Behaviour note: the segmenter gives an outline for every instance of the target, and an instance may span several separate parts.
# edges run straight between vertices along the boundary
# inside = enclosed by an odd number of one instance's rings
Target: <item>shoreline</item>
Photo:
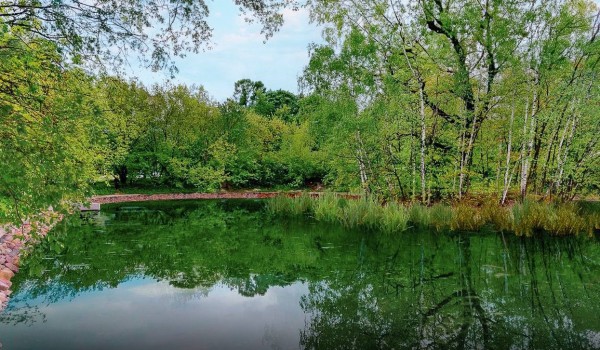
[[[274,191],[270,192],[252,192],[238,191],[236,192],[227,192],[205,193],[201,192],[193,193],[176,193],[154,194],[119,194],[92,196],[90,199],[90,203],[107,204],[114,203],[137,202],[151,201],[172,200],[216,199],[265,199],[274,198],[283,195],[292,198],[298,197],[304,194],[307,194],[312,197],[318,197],[324,194],[324,192],[283,191],[281,192]],[[337,195],[347,198],[352,199],[360,198],[361,195],[345,193],[341,193]]]
[[[27,243],[31,242],[32,240],[43,239],[54,226],[63,219],[63,215],[55,215],[51,212],[46,212],[32,223],[26,221],[21,226],[17,226],[9,224],[0,227],[0,313],[5,309],[12,293],[11,289],[12,284],[11,280],[19,270],[19,266],[21,254]],[[35,226],[35,234],[31,233]]]

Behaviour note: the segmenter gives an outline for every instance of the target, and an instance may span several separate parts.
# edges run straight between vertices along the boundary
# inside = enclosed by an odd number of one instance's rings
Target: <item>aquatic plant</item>
[[[454,215],[451,207],[447,205],[440,203],[436,203],[431,207],[426,209],[429,213],[430,222],[429,226],[434,228],[435,230],[439,232],[451,229],[451,221]]]
[[[396,203],[388,203],[383,206],[380,212],[381,217],[379,223],[379,229],[384,232],[389,233],[399,232],[406,230],[408,226],[409,216],[407,209],[403,206]]]
[[[547,211],[547,216],[544,225],[544,231],[557,235],[575,235],[586,230],[586,219],[580,215],[576,207],[573,203],[568,203],[566,204],[561,204],[557,206],[550,206]]]
[[[487,226],[502,232],[513,232],[517,235],[531,236],[542,232],[552,235],[577,235],[582,233],[593,234],[594,230],[600,230],[600,211],[586,207],[576,203],[548,203],[530,200],[515,204],[511,207],[505,207],[492,200],[476,203],[463,202],[452,205],[437,203],[429,207],[417,203],[407,207],[397,203],[382,204],[374,198],[347,199],[332,193],[328,193],[312,199],[309,195],[302,195],[296,198],[280,197],[270,200],[268,206],[269,212],[289,216],[308,214],[313,215],[316,220],[333,223],[338,223],[349,229],[359,228],[390,233],[403,231],[410,226],[423,229],[434,229],[439,232],[448,230],[453,231],[478,231]]]
[[[495,198],[491,198],[483,202],[479,210],[479,213],[482,219],[485,223],[490,225],[496,229],[503,232],[512,230],[512,218],[511,211],[508,207],[501,205]]]
[[[425,228],[429,227],[430,221],[430,209],[420,204],[414,204],[408,209],[410,223],[416,227]]]
[[[320,221],[330,222],[334,222],[338,221],[341,214],[340,201],[339,197],[332,193],[326,193],[313,200],[311,208],[315,218]]]
[[[480,209],[464,203],[460,203],[452,207],[451,211],[450,226],[451,230],[456,231],[478,231],[482,228],[485,223],[485,219],[481,215]],[[441,219],[434,220],[439,222],[446,222],[447,218],[441,218],[445,221],[438,221]]]

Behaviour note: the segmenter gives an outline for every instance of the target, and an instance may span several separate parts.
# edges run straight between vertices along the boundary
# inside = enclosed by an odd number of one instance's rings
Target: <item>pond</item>
[[[13,295],[7,309],[0,315],[0,341],[6,349],[386,349],[390,348],[600,349],[600,243],[597,238],[524,238],[490,232],[457,234],[410,231],[392,235],[347,230],[307,220],[271,218],[261,200],[212,200],[133,203],[103,206],[101,212],[80,222],[63,222],[22,261],[21,270],[13,280]]]

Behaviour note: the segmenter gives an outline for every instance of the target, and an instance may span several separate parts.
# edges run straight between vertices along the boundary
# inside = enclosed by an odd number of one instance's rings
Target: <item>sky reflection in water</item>
[[[520,238],[493,233],[452,235],[429,232],[412,232],[391,236],[370,232],[349,231],[304,220],[270,218],[260,201],[183,201],[107,206],[99,216],[82,225],[64,224],[54,232],[58,240],[41,243],[23,263],[22,270],[15,279],[13,299],[0,318],[0,340],[6,349],[255,349],[480,348],[600,348],[600,253],[597,239]]]

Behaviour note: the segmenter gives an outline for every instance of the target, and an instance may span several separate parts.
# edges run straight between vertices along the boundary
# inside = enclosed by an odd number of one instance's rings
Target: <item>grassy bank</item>
[[[432,206],[425,206],[418,204],[406,205],[394,203],[382,204],[375,199],[363,198],[354,200],[342,198],[333,194],[325,194],[315,199],[305,195],[295,198],[282,196],[269,200],[268,210],[275,215],[294,216],[309,215],[318,221],[338,223],[348,228],[361,228],[391,233],[403,231],[411,228],[432,229],[439,231],[479,231],[486,227],[503,232],[513,232],[517,235],[531,236],[538,233],[543,233],[560,236],[585,234],[592,236],[595,230],[600,230],[600,206],[596,203],[546,203],[529,200],[509,206],[501,206],[495,201],[491,200],[476,204],[470,203],[443,204],[439,203]]]

